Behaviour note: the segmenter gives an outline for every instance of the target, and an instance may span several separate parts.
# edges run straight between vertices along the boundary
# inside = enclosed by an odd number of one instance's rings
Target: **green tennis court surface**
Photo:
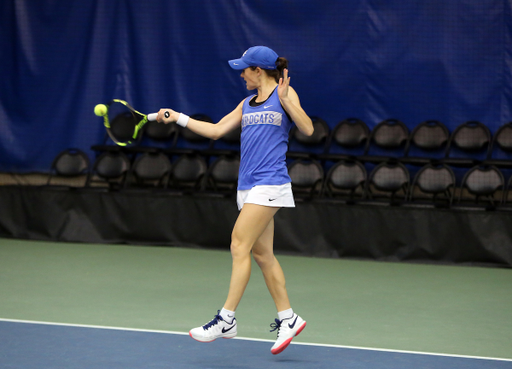
[[[278,255],[287,278],[287,285],[294,310],[307,320],[308,325],[296,342],[497,358],[512,358],[512,270],[508,269],[392,263],[335,259],[324,259]],[[223,303],[227,292],[231,263],[230,252],[182,248],[52,243],[0,239],[0,318],[7,319],[116,327],[149,330],[185,332],[210,320]],[[275,333],[269,333],[270,325],[276,316],[275,309],[258,267],[254,266],[251,280],[237,312],[240,337],[275,340]],[[190,345],[198,344],[190,338]]]

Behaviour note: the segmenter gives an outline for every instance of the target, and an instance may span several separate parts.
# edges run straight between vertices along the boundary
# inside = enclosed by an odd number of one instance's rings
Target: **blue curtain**
[[[0,5],[0,171],[47,171],[56,154],[67,147],[79,148],[91,154],[90,146],[102,142],[105,134],[101,119],[93,115],[93,105],[115,98],[127,100],[140,111],[153,112],[162,107],[170,107],[188,114],[205,113],[217,121],[231,110],[248,94],[238,72],[231,70],[226,61],[238,57],[251,45],[267,45],[290,60],[291,84],[298,92],[307,114],[321,117],[332,127],[344,118],[355,117],[362,119],[371,127],[388,118],[400,119],[411,128],[427,119],[439,119],[451,129],[468,120],[478,120],[488,125],[492,132],[512,119],[511,106],[512,31],[511,4],[510,0],[409,0],[355,0],[314,2],[307,0],[147,0],[92,0],[78,1],[56,0],[5,0]]]

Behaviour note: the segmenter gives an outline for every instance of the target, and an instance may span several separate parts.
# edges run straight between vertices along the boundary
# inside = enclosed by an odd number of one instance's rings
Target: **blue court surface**
[[[21,368],[25,369],[40,368],[66,369],[119,368],[270,368],[318,368],[427,369],[497,369],[512,368],[512,360],[439,355],[435,354],[400,352],[347,347],[325,346],[310,344],[293,344],[281,354],[274,356],[269,352],[273,342],[268,341],[236,338],[229,340],[219,340],[207,344],[195,342],[185,333],[134,330],[117,328],[64,325],[45,323],[2,320],[0,324],[0,368]]]

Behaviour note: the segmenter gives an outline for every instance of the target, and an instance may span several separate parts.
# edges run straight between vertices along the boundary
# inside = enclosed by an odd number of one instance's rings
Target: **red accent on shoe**
[[[208,341],[202,341],[195,339],[192,335],[190,331],[189,330],[189,335],[190,337],[198,342],[205,343],[209,343],[215,341],[215,339]]]
[[[271,350],[271,353],[275,355],[279,354],[280,353],[286,349],[290,344],[293,338],[293,337],[283,342],[283,344],[275,349]],[[304,322],[301,327],[300,326],[295,335],[295,336],[299,335],[306,326],[306,322]]]
[[[304,323],[297,331],[295,336],[299,335],[306,326],[306,322],[304,322]]]
[[[293,338],[289,338],[291,339],[286,340],[283,344],[275,349],[271,350],[271,353],[275,355],[280,353],[286,349],[289,345],[291,342]]]

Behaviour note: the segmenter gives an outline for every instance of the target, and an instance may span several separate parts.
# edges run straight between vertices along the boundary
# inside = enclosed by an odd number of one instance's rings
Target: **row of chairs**
[[[195,153],[186,153],[170,157],[162,152],[154,151],[142,153],[132,160],[123,151],[107,151],[98,156],[91,166],[88,156],[83,151],[76,149],[67,149],[58,154],[52,164],[48,180],[46,185],[58,189],[66,189],[80,187],[90,189],[114,191],[123,190],[173,190],[177,194],[200,191],[223,195],[230,195],[236,191],[239,165],[239,156],[224,155],[207,159],[203,156]],[[71,186],[64,184],[77,177],[85,178],[80,185]]]
[[[441,122],[434,120],[425,121],[415,126],[411,132],[402,121],[394,119],[385,120],[376,125],[372,130],[360,119],[352,118],[341,121],[331,131],[326,122],[319,119],[314,119],[315,131],[312,137],[303,136],[297,129],[291,135],[289,153],[289,157],[315,159],[323,161],[335,161],[350,158],[365,162],[379,163],[393,159],[406,164],[420,166],[430,163],[443,163],[454,166],[467,167],[482,164],[512,167],[512,122],[504,125],[493,135],[485,124],[477,121],[469,121],[461,124],[452,132]]]
[[[493,165],[477,165],[466,170],[461,181],[457,181],[456,168],[443,163],[423,165],[415,174],[402,163],[395,161],[383,161],[370,169],[364,163],[353,159],[343,159],[338,161],[326,172],[323,165],[317,160],[300,158],[291,162],[288,166],[295,196],[299,200],[325,199],[339,201],[350,204],[357,203],[378,203],[396,205],[405,203],[441,207],[472,205],[491,209],[512,203],[509,195],[512,189],[512,175],[507,182],[503,171]],[[54,160],[47,185],[59,188],[61,183],[58,179],[80,176],[87,177],[83,187],[107,190],[171,190],[175,193],[208,193],[228,196],[235,195],[240,161],[238,155],[224,155],[207,158],[196,153],[187,153],[170,157],[162,152],[146,152],[139,155],[132,162],[125,153],[119,151],[105,152],[99,156],[90,168],[88,156],[80,150],[70,149],[62,152]]]
[[[366,203],[396,205],[412,205],[442,207],[473,207],[489,209],[512,207],[512,175],[507,182],[501,169],[491,165],[477,165],[466,170],[460,182],[458,182],[453,167],[443,163],[436,164],[430,163],[424,165],[413,175],[403,163],[395,161],[382,162],[376,165],[369,172],[362,162],[350,159],[337,161],[325,174],[321,164],[316,160],[300,159],[289,164],[289,171],[296,194],[305,199],[324,199],[340,201],[350,204],[357,203]]]
[[[460,124],[452,133],[441,121],[429,120],[416,125],[411,132],[403,122],[396,119],[388,119],[379,123],[371,130],[365,122],[356,118],[345,119],[332,128],[322,118],[312,117],[315,130],[312,136],[305,136],[296,128],[292,129],[290,136],[288,158],[316,159],[322,162],[353,158],[363,162],[377,162],[388,161],[391,157],[405,164],[421,166],[432,162],[437,163],[442,162],[454,166],[469,167],[483,163],[491,165],[512,167],[512,122],[504,125],[493,135],[485,124],[477,121],[470,121]],[[132,147],[122,149],[129,153],[136,153],[159,150],[171,154],[198,152],[214,155],[238,153],[240,142],[240,129],[231,132],[220,140],[210,140],[174,124],[166,125],[150,121],[145,127],[140,141]],[[92,146],[93,150],[100,152],[121,149],[115,145],[107,145],[107,136],[103,144]],[[131,134],[131,127],[111,127],[118,130],[116,134],[121,136]],[[212,122],[211,118],[203,114],[195,114],[194,118]]]

